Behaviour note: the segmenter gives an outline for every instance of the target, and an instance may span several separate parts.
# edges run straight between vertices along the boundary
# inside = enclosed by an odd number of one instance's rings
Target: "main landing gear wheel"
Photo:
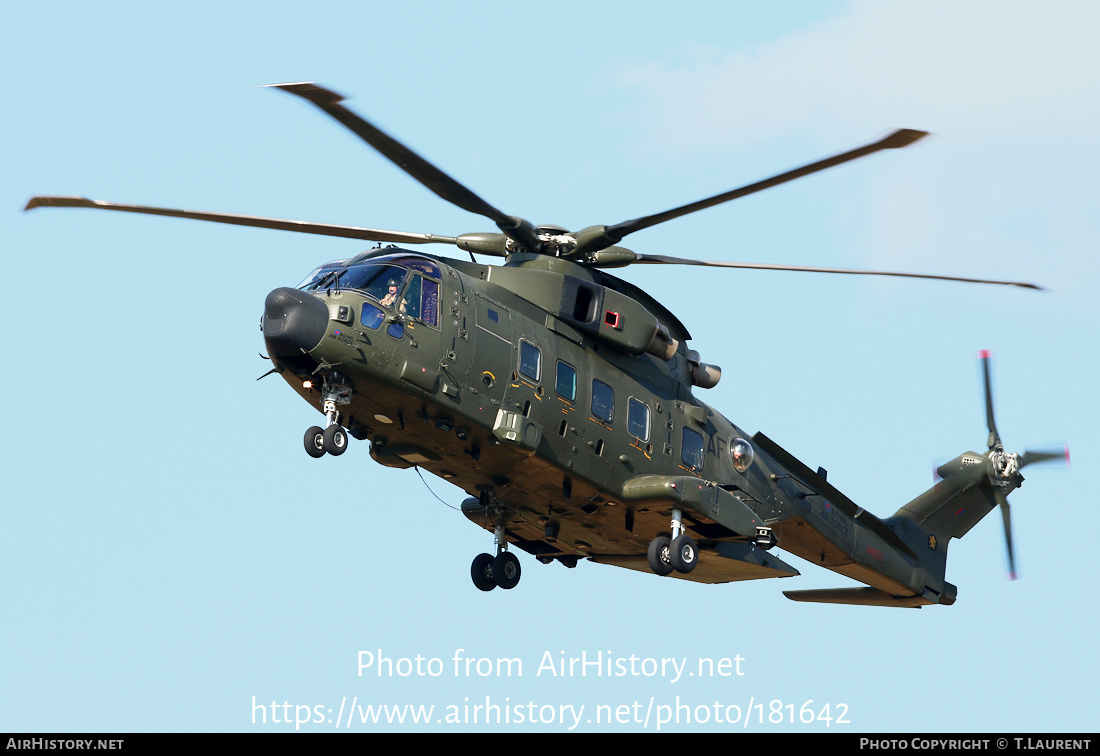
[[[325,451],[334,456],[339,456],[347,449],[348,439],[346,431],[340,425],[330,425],[323,433],[323,447]]]
[[[494,582],[503,589],[510,589],[516,586],[520,580],[521,572],[519,559],[513,553],[506,551],[501,551],[493,561],[492,570]]]
[[[486,591],[491,591],[496,587],[496,583],[494,579],[494,558],[488,554],[483,553],[475,557],[471,566],[471,576],[475,585],[479,590]]]
[[[699,553],[696,542],[689,535],[683,534],[671,541],[670,554],[670,561],[672,568],[681,573],[686,574],[694,570],[698,563]]]
[[[313,426],[306,431],[304,439],[304,444],[306,452],[311,456],[315,458],[321,458],[326,452],[324,442],[324,430],[317,426]]]
[[[513,588],[518,584],[521,574],[520,562],[516,556],[510,552],[501,551],[495,558],[488,554],[479,554],[473,561],[471,568],[471,577],[476,587],[483,591],[490,591],[497,587],[507,590]]]
[[[652,571],[659,576],[666,576],[670,574],[674,568],[671,561],[671,539],[665,536],[657,536],[650,544],[648,548],[647,555],[648,562]]]

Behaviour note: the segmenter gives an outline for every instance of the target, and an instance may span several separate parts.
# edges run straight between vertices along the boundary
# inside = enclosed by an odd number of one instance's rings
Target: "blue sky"
[[[714,714],[757,706],[749,729],[772,731],[1077,731],[1094,729],[1096,652],[1088,481],[1096,471],[1097,196],[1100,56],[1093,41],[1100,14],[1090,3],[688,3],[377,3],[89,4],[22,4],[5,13],[0,220],[10,290],[0,305],[9,335],[2,389],[4,500],[0,522],[0,729],[42,731],[284,731],[270,718],[308,714],[301,730],[331,731],[341,703],[436,706],[428,725],[356,723],[339,729],[477,731],[487,726],[444,718],[488,701],[554,720],[489,725],[503,731],[566,731],[582,704],[581,731],[649,731],[679,703],[692,712],[662,730],[738,730]],[[82,210],[20,210],[32,194],[54,194],[452,235],[489,229],[485,221],[444,203],[304,103],[261,84],[314,80],[347,95],[349,104],[508,213],[574,228],[635,218],[741,185],[908,127],[934,132],[934,138],[635,234],[629,246],[638,252],[722,260],[875,268],[1033,281],[1050,291],[800,274],[634,267],[622,276],[659,296],[693,332],[692,348],[725,371],[721,385],[698,395],[750,432],[765,432],[865,508],[885,517],[932,484],[931,467],[986,442],[977,350],[992,349],[998,429],[1011,450],[1068,442],[1073,468],[1035,467],[1012,498],[1020,581],[1005,580],[1002,528],[994,514],[952,547],[947,578],[959,587],[957,604],[918,611],[794,604],[781,590],[847,586],[850,581],[789,556],[801,578],[706,587],[582,562],[574,571],[525,558],[518,588],[482,594],[469,583],[469,563],[492,539],[452,509],[464,494],[440,480],[374,465],[361,442],[340,458],[305,456],[300,437],[321,416],[266,372],[258,323],[265,294],[365,245],[352,241]],[[741,676],[550,676],[541,660],[600,654],[617,658],[740,659]],[[392,659],[440,659],[441,675],[359,675],[360,651]],[[453,657],[522,660],[522,674],[455,675]],[[639,704],[651,721],[596,722],[596,710]],[[844,710],[848,724],[796,721],[806,703],[815,712]],[[794,708],[796,722],[768,722],[773,700]]]

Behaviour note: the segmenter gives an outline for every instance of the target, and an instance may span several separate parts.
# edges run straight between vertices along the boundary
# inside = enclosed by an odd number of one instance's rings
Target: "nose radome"
[[[266,298],[263,325],[264,337],[273,356],[296,354],[310,351],[318,345],[327,331],[329,316],[328,308],[322,300],[315,296],[294,288],[282,287],[272,291]]]

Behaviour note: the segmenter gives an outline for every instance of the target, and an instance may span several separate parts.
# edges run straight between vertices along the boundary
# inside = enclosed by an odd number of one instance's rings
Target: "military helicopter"
[[[796,601],[910,607],[954,603],[958,590],[945,580],[947,547],[998,505],[1002,513],[1011,571],[1015,573],[1008,494],[1023,483],[1022,467],[1063,455],[1062,449],[1006,453],[994,424],[987,354],[982,357],[989,438],[986,453],[967,452],[938,468],[940,482],[884,520],[862,509],[828,483],[825,469],[811,470],[762,433],[750,436],[692,393],[718,384],[722,371],[685,346],[691,336],[678,318],[650,295],[604,270],[635,264],[668,264],[912,277],[1039,289],[1034,284],[936,275],[697,260],[636,253],[617,244],[634,232],[878,152],[910,146],[927,133],[904,128],[857,148],[697,202],[609,226],[593,225],[576,232],[507,215],[345,106],[341,96],[314,83],[272,85],[321,109],[441,198],[493,222],[499,231],[446,236],[111,203],[76,197],[33,197],[25,207],[82,207],[168,216],[373,241],[389,245],[321,265],[295,287],[277,288],[266,297],[261,325],[272,370],[326,418],[305,432],[304,449],[310,456],[342,455],[352,438],[370,441],[369,457],[386,467],[426,469],[470,494],[460,507],[467,518],[493,534],[495,548],[474,558],[470,574],[478,590],[513,589],[522,575],[516,550],[573,568],[581,559],[705,583],[796,576],[799,572],[770,552],[775,546],[862,583],[862,587],[784,592]],[[450,244],[469,253],[470,261],[415,252],[393,245]],[[473,254],[504,258],[503,265],[480,265]]]

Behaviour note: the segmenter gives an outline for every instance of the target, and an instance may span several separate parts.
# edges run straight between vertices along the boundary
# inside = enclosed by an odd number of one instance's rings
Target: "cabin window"
[[[557,364],[556,387],[556,391],[559,396],[571,402],[576,400],[577,378],[577,374],[575,369],[571,366],[559,360]]]
[[[613,420],[614,402],[614,392],[611,386],[595,378],[592,385],[592,411],[594,416],[604,422],[609,423]]]
[[[540,379],[541,359],[541,354],[538,347],[526,341],[520,340],[520,359],[519,372],[526,377],[536,382]]]
[[[705,450],[703,436],[699,433],[685,426],[682,430],[682,449],[681,453],[682,461],[693,470],[697,472],[702,471]]]
[[[745,473],[752,463],[754,457],[754,453],[751,445],[745,440],[738,437],[733,437],[730,442],[730,455],[733,466],[738,473]]]
[[[650,427],[650,411],[648,406],[644,403],[632,397],[628,401],[628,432],[633,436],[644,442],[649,441]]]

